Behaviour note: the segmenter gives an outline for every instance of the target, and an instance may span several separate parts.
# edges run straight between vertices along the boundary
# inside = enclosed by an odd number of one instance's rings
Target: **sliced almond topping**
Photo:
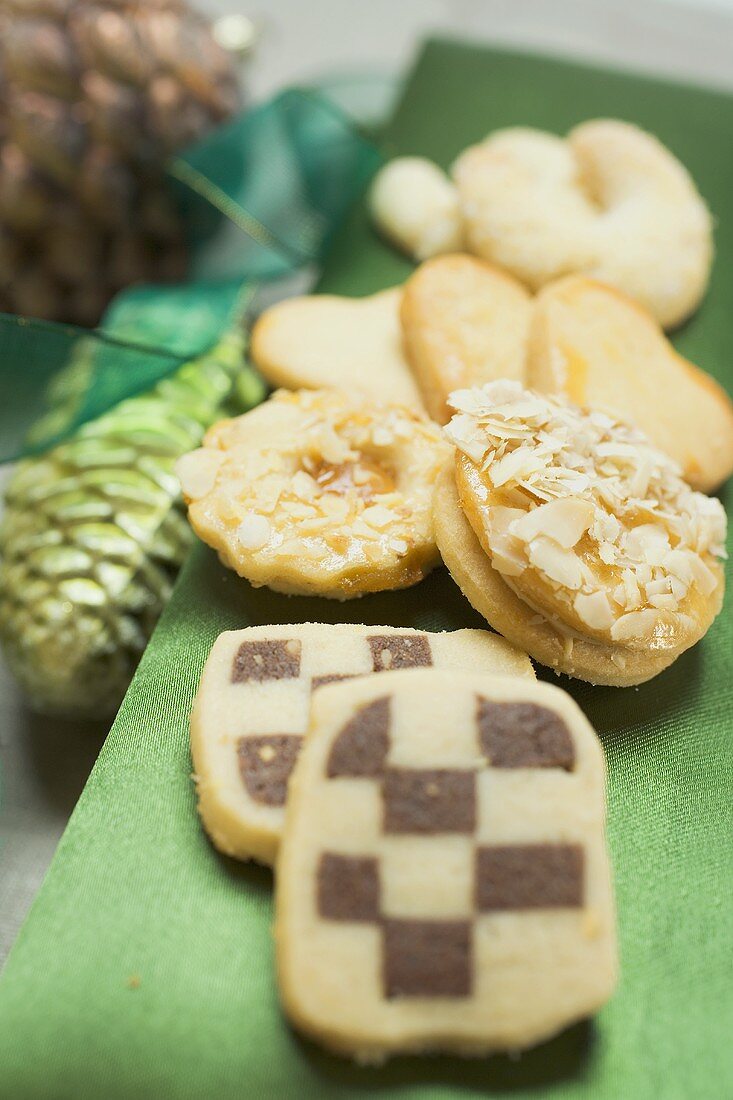
[[[272,530],[271,525],[266,517],[255,513],[251,513],[238,525],[236,533],[237,537],[242,546],[246,549],[255,551],[263,548],[270,540]]]
[[[208,495],[214,487],[216,480],[217,474],[225,456],[223,452],[203,447],[182,456],[176,463],[176,473],[179,479],[184,496],[190,500],[198,500]]]
[[[535,455],[530,452],[520,448],[508,453],[491,467],[489,472],[490,480],[497,489],[511,480],[520,481],[525,479],[530,475],[542,469],[544,463],[541,455]]]
[[[292,481],[292,489],[295,495],[304,500],[311,500],[316,494],[318,490],[317,481],[304,470],[298,470],[294,475]]]
[[[574,553],[561,547],[552,540],[540,535],[530,543],[528,554],[531,564],[552,580],[571,590],[578,590],[583,583],[583,573],[580,560]]]
[[[580,498],[565,498],[545,503],[524,514],[512,524],[511,533],[527,543],[539,535],[545,535],[566,549],[573,548],[593,521],[595,509],[591,503]]]
[[[381,529],[398,520],[399,517],[391,510],[380,505],[372,505],[364,509],[362,516],[363,520],[372,527]]]
[[[635,641],[651,637],[658,621],[657,610],[645,609],[638,611],[632,611],[621,616],[612,626],[610,632],[612,640],[622,642]]]
[[[670,593],[660,593],[648,597],[648,602],[654,607],[658,609],[673,611],[677,611],[678,607],[678,603],[674,596]]]
[[[715,575],[697,555],[692,555],[692,562],[693,580],[695,585],[704,596],[710,595],[716,588],[718,584],[718,579]]]
[[[647,551],[669,549],[669,537],[667,531],[658,524],[642,524],[631,529],[626,535],[624,542],[624,548],[627,554],[635,558],[642,558]]]
[[[574,603],[575,610],[581,620],[592,629],[599,630],[608,630],[614,622],[615,617],[607,596],[603,591],[597,591],[590,594],[579,593],[575,598]]]
[[[510,533],[510,529],[515,522],[520,520],[528,514],[522,509],[504,506],[502,505],[496,505],[488,508],[489,520],[489,524],[492,535],[500,533],[505,534]],[[510,534],[514,535],[513,529]]]
[[[489,509],[489,543],[492,555],[492,563],[497,570],[507,576],[519,576],[527,566],[527,560],[524,547],[521,542],[508,532],[513,521],[526,514],[521,510],[502,506],[495,506]]]

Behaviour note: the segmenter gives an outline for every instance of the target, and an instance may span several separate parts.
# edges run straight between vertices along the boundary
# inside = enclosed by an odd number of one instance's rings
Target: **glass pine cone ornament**
[[[40,457],[21,462],[7,488],[6,507],[0,530],[0,639],[8,664],[37,711],[78,716],[97,716],[116,711],[193,538],[183,515],[174,465],[179,455],[197,446],[206,428],[218,417],[235,381],[237,413],[260,401],[264,391],[260,378],[242,364],[245,337],[233,332],[202,357],[188,363],[148,393],[130,399],[80,429],[72,439]]]
[[[141,281],[177,281],[185,275],[186,261],[179,222],[164,185],[164,165],[171,154],[194,141],[233,112],[238,101],[235,58],[215,42],[208,23],[180,0],[0,0],[0,310],[87,325],[95,325],[108,301],[122,287]]]

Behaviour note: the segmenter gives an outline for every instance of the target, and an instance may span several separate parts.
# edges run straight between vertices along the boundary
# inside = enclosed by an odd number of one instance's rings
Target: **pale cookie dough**
[[[655,137],[624,121],[598,119],[579,125],[564,139],[539,130],[519,128],[496,131],[483,142],[464,151],[452,168],[465,220],[468,250],[505,268],[534,290],[565,274],[584,273],[617,287],[644,305],[665,328],[677,325],[695,310],[706,290],[713,256],[711,215],[686,169]]]
[[[202,447],[180,459],[177,467],[192,526],[201,539],[217,551],[224,563],[253,584],[289,594],[314,594],[344,600],[370,592],[409,586],[421,580],[439,561],[433,533],[432,496],[435,480],[448,449],[435,424],[403,406],[377,404],[333,389],[295,392],[278,391],[268,401],[240,418],[218,423],[207,432]]]
[[[444,560],[471,601],[499,631],[544,664],[590,682],[615,685],[639,683],[661,671],[703,636],[722,606],[724,575],[719,558],[724,554],[725,515],[720,502],[693,491],[680,479],[678,468],[639,433],[600,413],[590,412],[521,389],[517,383],[499,382],[453,394],[451,401],[457,413],[445,431],[457,446],[455,476],[460,504],[483,551],[483,559],[458,519],[449,480],[442,479],[435,501],[436,531]]]
[[[442,170],[430,160],[420,157],[398,157],[386,164],[378,173],[370,190],[368,203],[372,218],[384,236],[407,254],[421,260],[443,253],[462,250],[464,238],[463,222],[457,190]]]
[[[653,318],[620,292],[582,276],[572,276],[546,286],[534,302],[525,384],[529,388],[565,396],[575,404],[607,412],[638,427],[656,445],[678,463],[687,482],[704,491],[712,491],[733,472],[733,402],[714,379],[676,353]]]
[[[379,401],[394,402],[422,410],[419,392],[403,353],[399,316],[402,288],[396,287],[367,297],[354,299],[329,295],[311,295],[288,299],[266,310],[255,323],[251,338],[251,357],[261,373],[272,384],[290,389],[334,387],[365,395]]]
[[[273,863],[281,839],[288,781],[306,731],[312,691],[330,682],[406,668],[429,667],[535,678],[530,659],[505,640],[487,631],[466,629],[443,633],[429,633],[406,628],[357,625],[300,624],[254,627],[220,634],[206,662],[191,716],[191,747],[201,820],[217,849],[231,856]]]
[[[333,1050],[374,1062],[394,1053],[436,1049],[474,1055],[533,1045],[599,1008],[613,992],[617,970],[614,907],[604,833],[604,759],[600,743],[576,703],[558,688],[532,681],[419,669],[328,686],[314,694],[308,735],[291,781],[283,842],[277,867],[275,932],[279,986],[284,1008],[294,1025]]]
[[[512,277],[483,261],[464,254],[439,257],[422,264],[405,284],[401,312],[405,353],[414,373],[427,411],[437,422],[444,423],[452,416],[446,399],[453,390],[494,380],[503,377],[523,381],[532,309],[532,298],[526,289]]]

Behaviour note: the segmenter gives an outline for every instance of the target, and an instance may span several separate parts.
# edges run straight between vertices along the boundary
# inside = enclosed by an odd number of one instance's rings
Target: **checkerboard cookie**
[[[326,684],[359,676],[417,667],[462,670],[535,678],[529,658],[503,639],[487,631],[466,629],[443,633],[429,633],[406,628],[341,624],[307,624],[252,627],[219,635],[203,670],[191,718],[191,746],[201,819],[216,847],[230,856],[272,863],[281,838],[288,780],[307,727],[312,692]]]
[[[369,1062],[399,1052],[437,1049],[472,1054],[531,1046],[600,1007],[612,993],[616,972],[614,913],[604,834],[604,764],[601,746],[577,705],[560,689],[533,681],[431,670],[412,670],[325,687],[314,695],[309,733],[292,779],[283,843],[278,862],[275,929],[279,983],[283,1005],[295,1026],[332,1049]]]
[[[436,422],[445,423],[452,415],[446,399],[453,390],[504,378],[523,381],[532,309],[532,297],[519,282],[490,264],[467,255],[453,254],[424,262],[405,284],[401,312],[405,353],[415,375],[427,410]]]
[[[303,390],[292,393],[278,390],[266,403],[237,419],[219,422],[207,432],[202,447],[180,459],[177,468],[191,524],[201,539],[218,551],[223,562],[256,586],[266,585],[285,594],[310,594],[345,600],[369,592],[410,586],[421,580],[438,562],[432,519],[432,495],[436,477],[448,449],[438,430],[429,420],[402,406],[380,404],[337,390]]]
[[[457,449],[454,479],[444,472],[435,497],[436,532],[443,559],[468,598],[496,629],[542,663],[591,682],[618,686],[643,682],[660,672],[703,636],[722,606],[724,576],[721,564],[727,522],[720,502],[688,488],[675,464],[638,433],[605,416],[521,389],[516,383],[500,382],[451,395],[456,414],[446,430]]]
[[[334,387],[365,395],[377,401],[394,402],[422,410],[420,395],[403,353],[399,316],[402,288],[396,287],[362,298],[350,298],[324,294],[300,296],[285,300],[264,311],[253,327],[250,348],[252,359],[264,377],[272,384],[290,389]]]

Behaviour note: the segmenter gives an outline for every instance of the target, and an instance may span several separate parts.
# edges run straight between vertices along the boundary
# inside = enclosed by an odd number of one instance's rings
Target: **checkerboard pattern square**
[[[264,805],[282,807],[285,803],[288,779],[295,764],[307,721],[308,695],[320,686],[365,674],[401,668],[431,666],[433,661],[429,637],[420,633],[378,634],[365,631],[358,639],[358,650],[350,655],[350,667],[321,670],[316,640],[298,637],[248,640],[241,643],[234,656],[231,669],[231,686],[237,690],[277,683],[280,689],[300,693],[303,699],[301,730],[266,733],[256,730],[238,739],[236,747],[239,770],[244,788],[252,801]],[[360,766],[381,769],[381,761],[369,763],[365,759]],[[246,707],[246,698],[243,694],[242,705]],[[377,713],[374,721],[383,720]],[[359,774],[374,774],[367,771]]]
[[[443,921],[386,919],[383,925],[383,986],[386,999],[402,997],[442,997],[459,998],[468,996],[472,993],[474,965],[471,922],[467,920]]]
[[[478,696],[475,701],[475,741],[472,749],[466,749],[466,767],[445,768],[395,766],[390,761],[396,712],[387,693],[362,705],[335,735],[328,757],[325,777],[331,782],[358,780],[379,786],[382,810],[381,835],[374,837],[374,850],[345,856],[329,849],[321,854],[316,903],[317,914],[325,921],[369,921],[379,928],[381,947],[381,987],[384,1000],[420,998],[470,998],[475,986],[475,926],[487,914],[548,909],[578,909],[584,905],[585,853],[582,845],[564,842],[492,843],[477,839],[478,773],[487,770],[521,769],[538,775],[547,771],[572,772],[576,765],[573,737],[562,717],[550,708],[527,703],[495,703]],[[454,849],[452,889],[455,895],[466,871],[465,912],[451,919],[435,919],[434,913],[390,913],[385,901],[382,864],[394,863],[379,856],[398,840],[403,846],[413,837],[415,859],[424,868],[431,852],[424,846],[448,838],[467,849]],[[408,867],[404,846],[397,866]],[[435,854],[435,875],[441,875],[441,861]]]

